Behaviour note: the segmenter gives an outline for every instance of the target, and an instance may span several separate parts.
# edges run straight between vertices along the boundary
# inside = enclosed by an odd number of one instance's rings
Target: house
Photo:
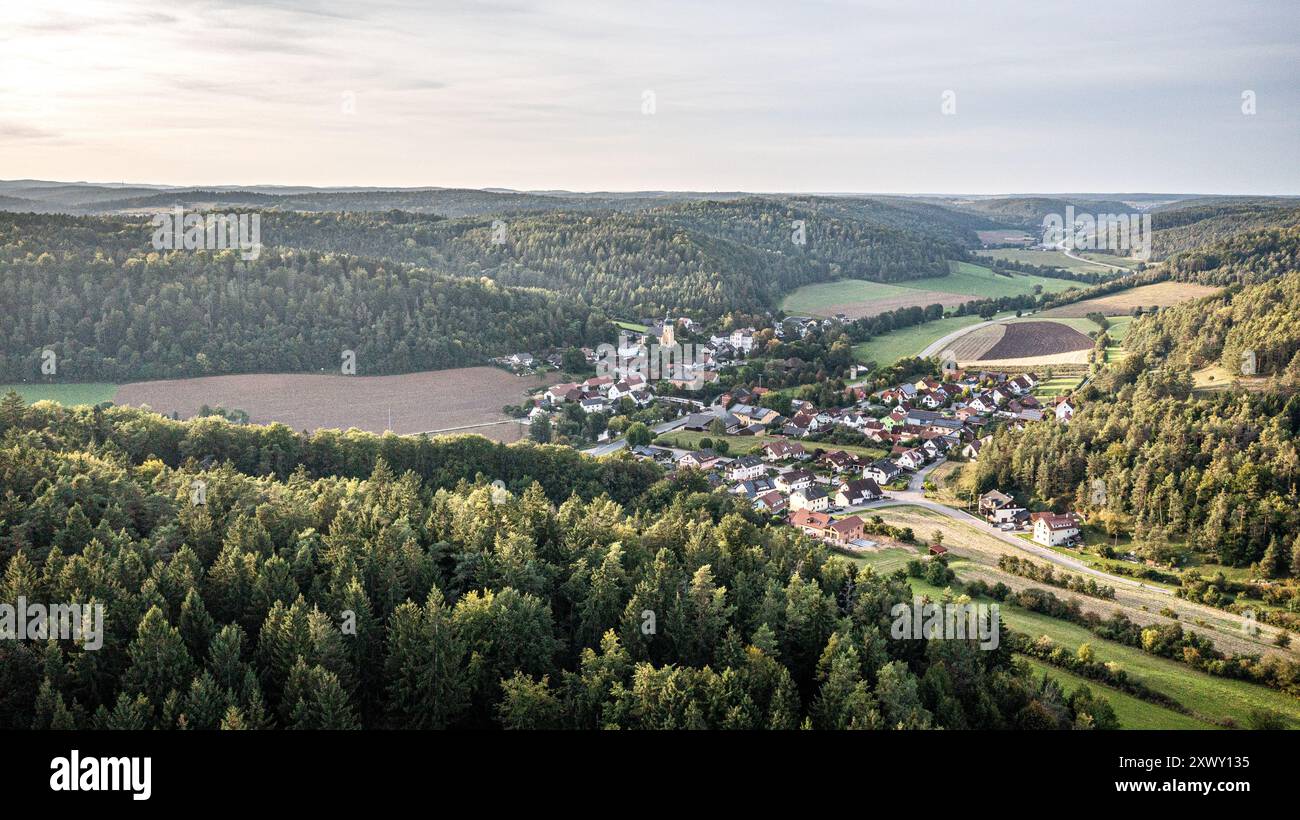
[[[770,461],[775,461],[788,458],[802,460],[810,457],[802,444],[795,442],[776,441],[768,444],[763,447],[764,458]]]
[[[564,383],[551,386],[546,392],[544,397],[550,404],[557,405],[569,400],[569,395],[578,390],[579,385],[575,383]]]
[[[999,508],[995,510],[988,516],[988,520],[995,525],[1012,524],[1019,526],[1029,520],[1030,515],[1026,509],[1015,504],[1011,504]]]
[[[764,476],[744,481],[737,484],[732,488],[731,492],[735,494],[743,494],[750,498],[754,498],[761,495],[766,494],[775,490],[775,485],[768,477]]]
[[[879,485],[884,486],[894,481],[902,475],[903,471],[896,463],[887,459],[881,459],[867,466],[863,471],[863,477],[872,479]]]
[[[810,487],[814,480],[814,474],[806,470],[792,470],[776,477],[775,484],[778,489],[784,492],[790,493]]]
[[[728,340],[729,344],[735,349],[748,354],[752,349],[754,341],[755,329],[751,327],[749,328],[743,328],[734,330]]]
[[[832,520],[830,516],[824,513],[803,509],[792,512],[788,523],[798,528],[804,533],[816,537],[823,537],[830,525]]]
[[[826,491],[818,487],[809,487],[791,492],[789,503],[792,510],[798,510],[805,509],[817,512],[823,511],[829,508],[831,500]]]
[[[729,407],[729,412],[734,415],[743,423],[747,425],[757,424],[764,426],[772,423],[781,417],[778,412],[770,408],[753,407],[749,405],[741,404]]]
[[[589,398],[581,401],[580,405],[583,411],[588,414],[595,413],[603,413],[609,411],[610,407],[607,401],[602,398]]]
[[[1003,507],[1014,505],[1014,499],[1010,496],[1003,493],[997,490],[992,490],[980,496],[978,503],[978,511],[987,518],[991,518],[994,512]]]
[[[1073,515],[1058,515],[1050,513],[1037,514],[1033,527],[1033,540],[1042,545],[1051,547],[1070,543],[1077,539],[1080,532],[1078,523]]]
[[[918,470],[925,465],[927,460],[924,451],[918,448],[904,450],[896,459],[897,464],[904,469],[913,471]]]
[[[980,439],[975,439],[965,444],[960,451],[962,456],[973,461],[978,459],[979,452],[988,441],[991,440],[991,436]]]
[[[842,450],[837,450],[825,453],[821,457],[820,461],[837,473],[843,472],[856,467],[857,460],[854,456]]]
[[[835,497],[835,504],[846,507],[858,505],[881,498],[883,494],[878,484],[872,478],[864,478],[841,483]]]
[[[672,463],[674,459],[674,455],[672,451],[664,448],[643,445],[632,448],[633,454],[641,458],[651,459],[656,463],[663,465]]]
[[[763,475],[766,468],[763,462],[759,457],[750,455],[737,459],[729,464],[726,469],[726,474],[729,480],[736,481],[744,481],[756,478]]]
[[[788,502],[785,496],[778,491],[775,490],[759,496],[755,498],[753,503],[756,510],[776,514],[786,510],[788,506]]]
[[[865,534],[865,522],[859,517],[855,515],[835,521],[829,525],[827,535],[829,539],[840,545],[844,545],[851,541],[861,539]]]
[[[1057,402],[1055,410],[1055,414],[1058,421],[1067,422],[1071,419],[1076,409],[1073,403],[1068,398],[1064,398]]]
[[[678,461],[679,467],[691,467],[703,470],[708,470],[718,465],[723,458],[711,450],[701,450],[699,451],[689,452],[682,456]]]

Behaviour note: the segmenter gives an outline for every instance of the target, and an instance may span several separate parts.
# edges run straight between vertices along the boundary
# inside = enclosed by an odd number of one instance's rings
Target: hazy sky
[[[956,192],[1090,191],[1300,194],[1300,2],[1061,2],[857,2],[451,1],[399,2],[125,2],[3,0],[0,4],[0,177],[183,184],[273,184],[788,191]],[[1256,114],[1242,113],[1246,91],[1254,92]],[[947,91],[956,113],[942,112]]]

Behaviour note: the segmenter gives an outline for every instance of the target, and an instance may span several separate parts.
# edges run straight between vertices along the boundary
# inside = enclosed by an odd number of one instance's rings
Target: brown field
[[[1093,340],[1074,329],[1056,322],[1029,321],[1005,324],[1005,334],[979,356],[978,361],[1004,360],[1024,358],[1034,358],[1093,349]]]
[[[116,404],[146,406],[158,412],[189,419],[204,405],[248,412],[252,423],[280,422],[296,430],[356,428],[380,434],[390,428],[398,434],[438,431],[475,433],[500,441],[518,440],[522,427],[500,412],[503,405],[521,403],[528,390],[546,384],[542,377],[520,377],[492,367],[467,368],[375,377],[303,374],[256,374],[131,383],[119,387],[113,400]],[[447,429],[484,425],[460,430]]]
[[[1044,317],[1071,318],[1085,317],[1088,313],[1099,312],[1107,316],[1127,315],[1136,307],[1167,307],[1216,293],[1220,288],[1191,283],[1177,282],[1160,282],[1043,311],[1040,315]]]

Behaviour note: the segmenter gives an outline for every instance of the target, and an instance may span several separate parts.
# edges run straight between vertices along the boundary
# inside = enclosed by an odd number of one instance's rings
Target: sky
[[[422,2],[272,0],[258,3],[66,0],[56,3],[5,1],[0,4],[0,177],[191,185],[428,186],[533,189],[942,193],[1125,192],[1300,194],[1300,2],[1057,2],[832,2],[429,0]]]

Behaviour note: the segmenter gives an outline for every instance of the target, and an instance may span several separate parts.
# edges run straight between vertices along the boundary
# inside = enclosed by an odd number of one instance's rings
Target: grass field
[[[1020,295],[1034,292],[1035,287],[1041,287],[1041,291],[1055,293],[1078,285],[1065,280],[1027,275],[1002,276],[985,267],[970,262],[950,262],[950,275],[889,283],[882,283],[848,279],[806,286],[789,293],[782,302],[782,310],[794,314],[831,315],[843,313],[851,318],[860,318],[904,307],[937,304],[953,307],[975,299]]]
[[[848,560],[860,566],[870,566],[879,575],[886,575],[900,569],[904,569],[909,561],[920,557],[917,552],[903,548],[893,547],[885,547],[878,550],[865,552],[841,553]]]
[[[1032,391],[1033,395],[1040,397],[1052,397],[1070,393],[1077,389],[1083,380],[1083,376],[1059,376],[1051,379],[1047,379],[1039,383]]]
[[[977,255],[987,258],[1059,268],[1075,273],[1119,274],[1101,264],[1092,264],[1068,257],[1060,251],[1006,248],[975,251]],[[1127,266],[1118,257],[1113,261],[1105,259],[1114,265]]]
[[[92,405],[112,400],[118,386],[110,383],[81,383],[79,384],[8,384],[0,385],[0,396],[12,390],[17,392],[29,404],[44,400],[55,401],[67,406],[82,405]]]
[[[1087,686],[1094,695],[1103,697],[1111,704],[1122,729],[1215,729],[1219,727],[1150,702],[1144,701],[1119,690],[1055,667],[1028,656],[1017,656],[1030,667],[1038,678],[1045,674],[1059,684],[1067,696],[1072,693],[1080,686]]]
[[[1208,675],[1179,662],[1146,653],[1139,649],[1099,638],[1081,626],[1022,609],[1018,606],[1003,604],[1000,608],[1001,621],[1009,628],[1035,638],[1044,634],[1073,653],[1083,643],[1091,644],[1097,661],[1118,663],[1131,677],[1172,698],[1202,718],[1210,720],[1230,719],[1240,726],[1247,726],[1251,710],[1268,709],[1284,715],[1292,728],[1300,728],[1300,700],[1256,684]],[[917,579],[908,579],[915,593],[939,599],[945,592]],[[1169,710],[1139,701],[1154,717]],[[959,560],[949,563],[961,578],[963,567],[970,567],[969,562]],[[1194,728],[1161,724],[1157,728]]]
[[[942,319],[891,332],[854,346],[853,351],[856,359],[864,362],[873,361],[882,366],[891,364],[899,358],[916,355],[932,342],[950,333],[983,321],[979,316],[963,316]]]
[[[1119,266],[1130,269],[1135,269],[1144,261],[1139,259],[1094,251],[1076,251],[1074,255],[1106,264]]]

